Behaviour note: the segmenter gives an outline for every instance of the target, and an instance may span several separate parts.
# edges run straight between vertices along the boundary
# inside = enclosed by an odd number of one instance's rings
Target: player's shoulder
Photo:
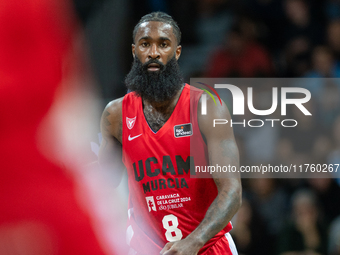
[[[184,90],[185,89],[191,90],[190,91],[190,96],[193,97],[198,97],[196,98],[201,99],[203,94],[207,94],[207,90],[202,89],[188,84],[185,84]],[[215,101],[220,102],[221,100],[218,96],[214,95],[211,93],[209,93],[208,97],[205,99],[207,100],[206,102],[210,104],[213,103],[215,103]]]
[[[110,137],[112,136],[117,138],[120,141],[122,125],[122,104],[124,97],[123,97],[113,100],[108,103],[103,111],[101,119],[101,131],[103,136]]]
[[[124,97],[122,97],[111,101],[106,105],[105,110],[107,110],[111,112],[111,111],[113,112],[119,110],[121,110]]]
[[[117,99],[116,99],[109,102],[106,106],[104,110],[102,115],[102,119],[106,119],[113,122],[116,122],[122,118],[122,104],[124,97],[122,97]]]
[[[218,112],[222,110],[223,111],[228,111],[228,109],[226,105],[220,97],[215,95],[204,89],[198,88],[194,86],[187,84],[186,83],[184,89],[190,90],[190,99],[191,97],[193,103],[197,103],[197,110],[199,110],[202,108],[202,104],[211,111],[217,111]],[[218,109],[215,108],[217,107]]]
[[[202,92],[202,90],[198,88],[196,88],[196,87],[186,83],[184,85],[184,90],[187,90],[191,92],[189,93],[197,94],[201,94]]]
[[[209,127],[212,125],[210,125],[214,119],[225,119],[230,120],[231,116],[228,108],[225,102],[219,97],[210,93],[208,94],[205,92],[201,95],[199,102],[198,100],[197,112],[198,120],[201,128],[205,122],[206,123],[207,123]],[[202,95],[205,95],[204,98]]]
[[[216,110],[215,107],[217,107],[220,109],[227,109],[227,107],[223,100],[218,96],[211,93],[206,90],[201,89],[193,86],[190,86],[190,96],[192,95],[197,97],[198,99],[198,109],[200,109],[202,103],[208,107],[208,109],[212,110]]]

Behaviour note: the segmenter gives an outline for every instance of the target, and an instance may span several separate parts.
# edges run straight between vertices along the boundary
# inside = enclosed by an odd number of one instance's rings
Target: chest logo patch
[[[177,138],[183,137],[190,136],[193,134],[192,128],[192,124],[190,123],[186,123],[188,124],[183,124],[174,126],[174,136]]]
[[[130,118],[126,117],[126,122],[128,129],[132,130],[131,129],[133,128],[136,121],[136,115],[134,118]]]

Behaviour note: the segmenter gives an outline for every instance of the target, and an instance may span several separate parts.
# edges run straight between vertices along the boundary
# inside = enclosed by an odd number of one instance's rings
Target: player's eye
[[[167,47],[167,43],[164,42],[159,45],[163,48]]]
[[[144,47],[148,47],[149,45],[149,43],[145,42],[144,41],[141,45]]]

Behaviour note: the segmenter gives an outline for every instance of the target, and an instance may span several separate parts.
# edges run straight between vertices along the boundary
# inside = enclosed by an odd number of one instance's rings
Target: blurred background
[[[285,78],[340,78],[340,0],[125,0],[73,0],[72,10],[77,21],[72,40],[73,58],[77,61],[71,75],[59,90],[57,102],[51,107],[45,127],[58,126],[56,133],[48,133],[41,141],[47,144],[63,140],[63,145],[55,148],[53,153],[46,153],[52,146],[45,146],[45,153],[56,155],[50,160],[58,163],[61,157],[73,171],[74,178],[80,198],[94,220],[92,224],[106,254],[112,254],[115,246],[119,246],[113,237],[121,235],[111,231],[119,224],[123,225],[127,199],[126,178],[117,191],[111,187],[112,173],[103,173],[98,177],[96,171],[78,166],[95,161],[100,142],[99,123],[101,112],[109,101],[125,95],[124,79],[131,66],[132,60],[131,48],[133,28],[142,16],[153,11],[163,11],[173,16],[182,31],[182,53],[179,62],[185,81],[189,83],[190,78],[207,77],[262,78],[268,77]],[[293,255],[340,254],[340,181],[335,175],[329,178],[297,179],[243,179],[243,205],[233,220],[232,234],[240,254],[266,255],[277,254]],[[242,165],[255,165],[261,163],[283,164],[297,163],[340,163],[340,85],[336,82],[329,82],[325,79],[320,83],[314,83],[309,88],[313,99],[307,107],[313,114],[313,118],[305,118],[296,111],[289,112],[290,116],[299,121],[299,126],[292,132],[279,129],[234,130],[240,152]],[[259,104],[268,102],[260,98],[268,98],[271,87],[265,84],[253,89]],[[11,228],[0,228],[0,238],[11,233],[16,237]],[[72,25],[59,21],[60,27]],[[22,113],[20,107],[13,113]],[[38,93],[30,103],[39,98]],[[0,144],[8,146],[11,142]],[[81,132],[85,137],[78,137]],[[81,118],[74,119],[75,114]],[[54,13],[52,7],[49,13]]]

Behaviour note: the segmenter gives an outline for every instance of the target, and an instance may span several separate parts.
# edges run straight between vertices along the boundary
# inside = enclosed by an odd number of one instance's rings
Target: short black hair
[[[177,40],[177,44],[179,45],[181,40],[181,32],[179,27],[177,23],[173,19],[171,16],[163,12],[152,12],[142,17],[135,27],[134,26],[133,35],[133,43],[135,40],[135,38],[138,30],[141,24],[145,22],[154,21],[162,22],[168,24],[172,26],[173,30],[173,32]]]

